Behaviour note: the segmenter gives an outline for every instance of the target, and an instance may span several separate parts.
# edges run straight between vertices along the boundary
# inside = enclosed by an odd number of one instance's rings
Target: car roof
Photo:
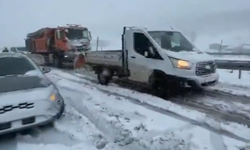
[[[20,53],[16,53],[6,52],[2,52],[4,53],[0,53],[0,58],[9,57],[17,57],[28,58],[28,56],[24,54]]]

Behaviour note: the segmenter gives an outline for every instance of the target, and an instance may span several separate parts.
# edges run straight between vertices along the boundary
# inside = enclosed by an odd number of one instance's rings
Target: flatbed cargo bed
[[[102,65],[111,66],[122,67],[122,50],[109,50],[107,51],[92,51],[86,52],[85,56],[85,60],[87,64],[91,64]]]

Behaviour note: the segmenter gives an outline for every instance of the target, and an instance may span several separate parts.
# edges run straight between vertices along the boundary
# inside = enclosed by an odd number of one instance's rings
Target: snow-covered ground
[[[208,114],[179,105],[169,101],[165,101],[159,98],[149,95],[118,87],[112,84],[109,86],[103,86],[88,80],[91,76],[63,71],[57,70],[53,70],[47,76],[56,84],[66,103],[66,111],[64,115],[60,120],[56,121],[53,127],[38,128],[25,135],[18,135],[17,137],[3,138],[0,139],[0,147],[6,150],[37,150],[41,149],[46,150],[58,149],[67,150],[81,150],[88,149],[95,150],[99,149],[108,150],[129,150],[133,149],[142,150],[214,150],[239,150],[239,148],[244,147],[250,142],[250,138],[249,134],[250,130],[247,126],[224,120],[219,120]],[[234,78],[234,74],[219,69],[220,74],[231,75],[230,81]],[[232,84],[232,82],[221,81],[223,83]],[[243,77],[248,75],[246,72]]]
[[[237,70],[230,70],[218,69],[218,73],[220,74],[220,83],[216,86],[211,89],[214,89],[219,90],[234,94],[239,95],[241,95],[250,96],[250,72],[248,71],[242,71],[241,79],[238,78],[239,74],[239,71]]]
[[[104,87],[100,85],[97,85],[88,81],[70,74],[66,74],[60,71],[54,71],[50,76],[58,86],[60,91],[65,97],[67,96],[71,98],[71,105],[80,113],[89,118],[91,122],[95,124],[98,129],[107,137],[108,141],[115,141],[124,147],[130,146],[134,148],[157,149],[169,148],[186,149],[192,149],[196,150],[205,149],[235,150],[239,147],[245,146],[246,142],[250,139],[249,135],[245,134],[250,131],[247,127],[234,123],[217,121],[212,118],[210,118],[205,114],[179,106],[170,102],[167,102],[155,97],[115,87]],[[229,132],[234,131],[234,134],[242,138],[233,139],[233,138],[223,134],[211,131],[205,127],[189,120],[195,120],[201,124],[203,123],[207,124],[213,128]],[[181,119],[173,115],[161,113],[148,108],[143,105],[145,103],[154,106],[182,116],[187,119]],[[132,102],[125,96],[129,96],[135,99],[138,99],[140,103],[138,104]],[[114,91],[123,95],[124,97],[111,94]]]
[[[116,87],[102,87],[104,86],[94,84],[86,80],[70,75],[57,72],[54,77],[58,77],[59,73],[61,78],[56,84],[60,87],[64,87],[66,91],[73,87],[79,91],[80,95],[85,94],[90,95],[87,99],[85,98],[81,108],[80,104],[76,106],[82,113],[92,118],[95,123],[97,121],[101,124],[107,124],[107,127],[103,127],[107,132],[107,128],[111,128],[115,130],[126,131],[127,138],[133,138],[137,146],[137,144],[146,148],[155,149],[161,149],[165,147],[173,148],[179,145],[184,149],[234,149],[235,146],[240,147],[244,145],[244,141],[243,143],[223,135],[219,135],[222,133],[214,133],[210,131],[203,126],[198,126],[189,120],[195,120],[201,123],[205,123],[215,128],[231,132],[232,130],[237,135],[249,139],[250,137],[243,132],[249,131],[249,129],[241,125],[233,123],[218,122],[212,118],[210,118],[205,114],[176,105],[170,102],[162,101],[162,99],[147,95]],[[154,111],[142,105],[144,103],[175,113],[189,119],[181,119],[174,116],[168,115]],[[138,99],[141,104],[132,103],[126,96]],[[123,97],[112,94],[115,91],[125,97]],[[81,111],[83,105],[86,111]],[[72,87],[68,86],[70,81]],[[203,134],[203,137],[199,136]]]

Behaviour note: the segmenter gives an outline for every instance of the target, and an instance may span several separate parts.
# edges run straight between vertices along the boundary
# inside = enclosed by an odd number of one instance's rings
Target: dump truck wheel
[[[57,68],[59,67],[59,59],[56,57],[54,57],[53,60],[53,66]]]

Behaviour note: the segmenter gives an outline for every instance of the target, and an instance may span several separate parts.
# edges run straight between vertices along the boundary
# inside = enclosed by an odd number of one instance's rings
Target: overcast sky
[[[232,25],[236,28],[243,26],[246,27],[250,26],[250,0],[169,0],[98,0],[49,0],[0,0],[0,47],[18,45],[24,45],[24,40],[27,33],[32,32],[40,28],[68,24],[66,23],[79,24],[89,27],[93,34],[102,36],[107,35],[115,36],[121,34],[122,26],[127,25],[160,28],[162,29],[170,24],[175,27],[179,27],[186,30],[194,30],[196,27],[202,34],[202,30],[207,30],[211,28],[209,24],[211,21],[206,22],[205,16],[211,19],[218,15],[217,21],[220,20],[220,23],[215,24],[215,26],[227,26],[225,25],[220,25],[225,22],[222,18],[224,13],[232,12],[239,15],[235,17],[227,19],[231,23],[236,18],[240,18],[237,24],[241,25]],[[239,17],[240,13],[244,13],[246,18]],[[228,16],[233,16],[229,14]]]

